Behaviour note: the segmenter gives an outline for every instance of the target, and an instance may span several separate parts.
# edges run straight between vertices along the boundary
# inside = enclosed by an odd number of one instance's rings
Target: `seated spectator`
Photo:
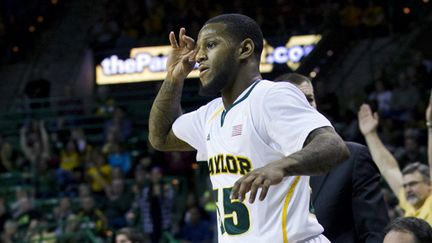
[[[103,212],[98,208],[95,205],[94,199],[90,196],[80,197],[80,208],[77,216],[80,222],[80,229],[86,229],[91,230],[94,234],[100,237],[105,237],[106,232],[107,228],[107,219]]]
[[[5,222],[10,218],[11,218],[11,215],[10,215],[5,202],[4,198],[1,198],[0,196],[0,233],[2,229],[3,230]]]
[[[132,192],[138,196],[141,191],[146,184],[149,183],[149,174],[146,170],[144,165],[140,164],[137,166],[136,166],[134,174],[134,179],[132,187]]]
[[[73,215],[73,212],[70,199],[68,197],[64,197],[60,199],[59,204],[58,206],[53,209],[54,218],[55,218],[57,223],[57,227],[55,230],[56,235],[61,235],[65,230],[65,224],[70,216]]]
[[[18,202],[18,208],[13,213],[13,218],[17,224],[18,230],[27,230],[31,223],[40,219],[41,215],[40,214],[33,206],[32,202],[29,198],[25,197],[21,198]]]
[[[170,229],[172,222],[172,212],[174,193],[172,186],[162,181],[163,175],[161,169],[158,167],[154,167],[151,172],[151,179],[149,184],[143,187],[136,202],[128,213],[127,218],[130,225],[139,225],[145,235],[151,239],[151,242],[157,243],[161,239],[163,231]]]
[[[112,167],[108,164],[106,162],[105,158],[101,152],[97,150],[92,151],[91,161],[89,162],[89,166],[86,172],[86,175],[92,191],[97,194],[103,194],[106,187],[111,183],[112,177]]]
[[[10,208],[11,212],[14,212],[18,210],[20,204],[20,200],[26,198],[30,198],[32,195],[34,188],[26,189],[28,188],[20,187],[16,187],[15,190],[14,200],[10,202],[9,203]]]
[[[130,119],[128,118],[124,109],[120,107],[116,107],[114,111],[112,119],[108,120],[105,124],[105,138],[107,138],[110,132],[114,132],[115,133],[115,137],[118,138],[119,143],[120,142],[125,142],[130,136],[132,132],[132,123]]]
[[[377,133],[378,121],[378,117],[377,113],[372,113],[370,106],[363,103],[358,114],[360,129],[365,138],[374,161],[395,195],[398,195],[399,203],[400,207],[405,211],[403,216],[411,216],[426,220],[428,223],[432,224],[432,186],[429,167],[419,163],[410,164],[401,171],[395,158],[382,143]]]
[[[104,203],[104,212],[108,219],[108,227],[116,229],[123,227],[127,224],[125,215],[130,208],[133,201],[133,196],[130,192],[125,189],[125,183],[123,179],[117,179],[113,180],[111,185],[107,187],[106,192],[106,196],[107,200]]]
[[[420,140],[419,136],[414,133],[406,132],[406,133],[404,137],[404,143],[403,147],[400,148],[395,151],[394,155],[400,166],[400,168],[403,168],[412,163],[417,162],[427,164],[427,156],[425,151],[423,147],[419,145],[418,141]]]
[[[88,142],[87,138],[82,128],[73,128],[71,131],[71,139],[74,143],[77,151],[79,154],[81,158],[86,158],[86,156],[89,156],[92,149],[92,147]]]
[[[58,185],[61,191],[65,194],[70,196],[74,196],[77,184],[82,180],[83,174],[83,167],[81,164],[80,157],[78,152],[73,141],[69,140],[67,143],[66,148],[60,152],[60,167],[56,171],[56,177]]]
[[[60,168],[65,171],[71,171],[75,169],[76,168],[81,166],[80,161],[80,157],[75,144],[73,140],[72,139],[67,142],[65,150],[60,151]]]
[[[37,175],[35,179],[34,180],[36,188],[36,197],[39,198],[49,198],[57,196],[58,189],[55,178],[55,171],[49,168],[48,162],[46,161],[42,161],[38,164],[37,171]]]
[[[140,243],[147,242],[146,238],[142,234],[139,230],[132,228],[122,228],[116,232],[115,243]]]
[[[196,206],[194,206],[187,211],[185,217],[185,223],[181,229],[180,234],[180,238],[188,242],[195,243],[201,243],[208,242],[208,243],[212,242],[213,236],[212,229],[213,225],[203,218],[202,214],[204,213],[203,209]]]
[[[79,183],[78,190],[78,197],[80,198],[87,197],[92,195],[90,187],[87,183],[81,183],[80,185]]]
[[[394,88],[391,103],[392,117],[397,120],[401,121],[406,122],[412,119],[412,113],[416,106],[420,101],[420,93],[417,87],[412,83],[407,80],[407,76],[406,72],[402,72],[398,74],[397,83]]]
[[[123,150],[122,146],[118,143],[117,143],[115,144],[114,144],[111,151],[108,155],[108,162],[110,166],[114,168],[118,168],[126,175],[128,174],[132,166],[132,163],[130,153],[127,151]]]
[[[55,232],[51,230],[51,226],[50,228],[47,220],[42,217],[37,221],[33,221],[26,233],[26,234],[25,238],[30,242],[35,242],[52,243],[56,243],[56,239]]]
[[[0,242],[5,243],[13,243],[17,242],[17,224],[15,221],[11,220],[7,220],[4,225],[3,230],[0,237]]]
[[[381,117],[387,117],[390,115],[391,109],[391,101],[393,93],[392,92],[387,86],[388,86],[385,82],[381,80],[378,80],[374,82],[375,86],[375,88],[370,94],[368,98],[369,101],[373,101],[377,103],[378,114],[379,113]]]
[[[65,242],[69,243],[69,242],[73,243],[78,242],[85,242],[85,237],[81,234],[79,234],[80,228],[80,220],[76,215],[72,214],[67,217],[64,228],[65,229],[60,232],[56,232],[56,235],[60,241],[61,242]]]
[[[402,217],[394,220],[387,228],[387,232],[385,237],[383,243],[432,243],[432,227],[425,221],[421,219],[412,217]]]

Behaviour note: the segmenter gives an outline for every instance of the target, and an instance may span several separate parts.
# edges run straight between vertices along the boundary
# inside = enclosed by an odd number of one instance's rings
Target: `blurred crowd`
[[[89,26],[90,44],[94,50],[101,51],[116,48],[125,48],[166,43],[166,37],[170,31],[185,27],[192,36],[196,36],[202,24],[211,17],[222,13],[235,12],[245,14],[255,19],[261,26],[266,37],[319,33],[323,33],[332,28],[342,28],[354,38],[384,35],[408,30],[415,21],[424,16],[428,8],[428,1],[412,1],[408,3],[401,0],[393,1],[371,0],[365,1],[353,0],[339,1],[335,0],[319,1],[315,0],[301,1],[291,1],[275,0],[267,1],[265,5],[256,0],[250,1],[241,0],[227,1],[196,1],[174,0],[158,1],[152,0],[144,1],[132,0],[124,1],[116,0],[112,1],[100,0],[92,4],[102,5],[104,10],[97,21],[93,26]],[[43,33],[50,25],[58,21],[61,13],[65,11],[63,1],[57,0],[32,0],[24,4],[9,0],[1,0],[0,5],[0,60],[7,63],[21,60],[37,46]]]
[[[213,239],[214,207],[209,193],[204,193],[209,185],[193,186],[200,178],[199,168],[194,159],[194,154],[176,153],[162,153],[154,151],[144,143],[139,146],[138,151],[132,148],[133,123],[122,107],[116,107],[109,113],[111,118],[105,120],[103,128],[104,139],[102,144],[89,142],[81,126],[76,125],[69,129],[61,126],[59,121],[49,123],[42,120],[30,120],[22,126],[19,136],[19,149],[15,149],[6,139],[0,136],[1,157],[0,162],[0,224],[3,228],[1,242],[15,242],[24,240],[51,239],[53,243],[55,239],[60,239],[64,242],[78,242],[86,239],[88,232],[101,242],[107,242],[117,230],[126,227],[139,229],[148,241],[157,242],[163,238],[175,237],[182,238],[194,237],[199,226],[200,235],[207,230],[206,239]]]
[[[146,1],[131,0],[127,1],[120,1],[106,1],[104,14],[93,27],[91,31],[92,39],[92,47],[96,50],[152,45],[165,43],[169,32],[184,26],[192,37],[196,36],[201,26],[210,18],[219,14],[233,12],[245,14],[256,20],[261,27],[265,37],[284,36],[323,33],[332,28],[342,28],[354,38],[361,38],[386,35],[396,32],[406,31],[412,22],[424,16],[426,4],[424,1],[414,1],[408,5],[403,1],[380,1],[376,0],[360,1],[353,0],[341,1],[332,0],[322,1],[311,0],[305,1],[292,1],[274,0],[268,1],[264,4],[257,0],[249,1],[242,0],[226,1],[187,1],[181,0],[159,1],[152,0]]]

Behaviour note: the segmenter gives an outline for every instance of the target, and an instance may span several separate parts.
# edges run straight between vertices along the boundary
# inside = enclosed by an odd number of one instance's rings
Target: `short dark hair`
[[[430,181],[430,171],[428,166],[420,163],[421,162],[417,162],[409,164],[407,166],[406,165],[402,171],[403,176],[404,175],[413,173],[417,171],[421,174],[424,180],[428,182]]]
[[[417,243],[432,243],[432,227],[425,220],[413,217],[399,217],[394,220],[387,226],[385,230],[386,234],[392,231],[402,232],[407,233],[411,233],[414,237]]]
[[[138,230],[133,228],[125,227],[126,228],[122,228],[116,232],[116,235],[124,234],[132,243],[144,243],[145,241],[144,235]]]
[[[285,73],[287,74],[283,74],[277,77],[274,81],[288,81],[296,85],[300,85],[305,82],[312,83],[312,81],[307,77],[303,75],[296,73]]]
[[[216,23],[222,23],[226,24],[226,29],[229,33],[234,39],[236,41],[240,42],[249,37],[254,43],[255,47],[254,52],[255,56],[259,61],[263,48],[263,35],[260,27],[256,21],[249,17],[245,15],[239,14],[223,14],[212,18],[208,20],[205,24]]]

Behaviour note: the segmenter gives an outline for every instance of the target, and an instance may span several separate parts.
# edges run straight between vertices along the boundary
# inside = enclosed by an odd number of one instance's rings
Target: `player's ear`
[[[253,55],[255,47],[254,43],[251,38],[247,38],[241,42],[239,48],[239,59],[242,60],[246,59]]]

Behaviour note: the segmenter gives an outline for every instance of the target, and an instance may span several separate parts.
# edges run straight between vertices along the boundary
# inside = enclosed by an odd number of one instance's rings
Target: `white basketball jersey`
[[[221,98],[217,98],[195,111],[183,115],[176,120],[173,126],[175,135],[197,149],[197,161],[208,161],[210,176],[217,205],[219,242],[229,243],[248,242],[284,243],[289,242],[301,242],[320,235],[324,230],[314,216],[309,213],[310,190],[308,176],[295,176],[285,177],[281,183],[270,187],[267,197],[263,201],[257,200],[252,204],[248,203],[249,192],[243,202],[229,198],[233,185],[237,180],[250,171],[287,156],[301,149],[309,133],[314,129],[325,126],[332,126],[328,120],[309,105],[303,93],[293,85],[286,82],[277,83],[265,80],[256,82],[245,90],[230,107],[225,109]],[[257,196],[261,195],[259,190]]]

